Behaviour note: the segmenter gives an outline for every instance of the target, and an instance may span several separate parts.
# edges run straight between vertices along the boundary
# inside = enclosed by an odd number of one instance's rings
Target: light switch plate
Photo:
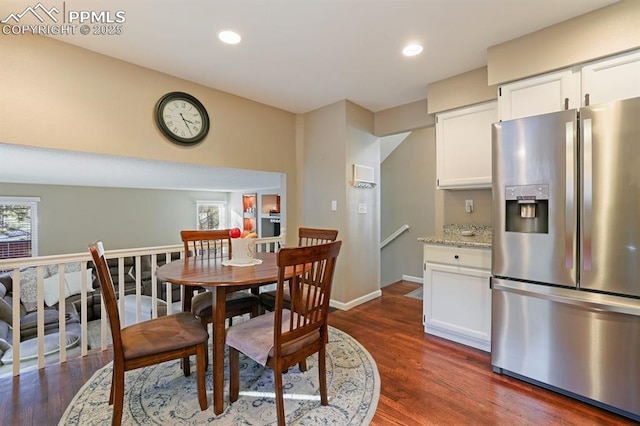
[[[465,200],[465,209],[466,213],[472,213],[473,211],[473,200]]]
[[[337,200],[332,200],[331,203],[331,211],[337,211]]]

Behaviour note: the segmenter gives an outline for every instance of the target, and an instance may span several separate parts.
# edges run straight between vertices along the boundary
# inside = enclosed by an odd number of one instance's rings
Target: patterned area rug
[[[268,425],[276,423],[272,371],[241,355],[240,397],[234,404],[228,405],[228,369],[225,367],[225,411],[219,416],[214,415],[212,409],[212,388],[211,367],[207,372],[206,380],[209,405],[207,410],[201,412],[198,404],[195,375],[195,360],[192,356],[192,375],[188,378],[183,376],[179,361],[173,361],[125,373],[125,388],[123,425],[199,425],[213,422],[222,425]],[[368,425],[373,417],[378,403],[380,388],[380,379],[376,365],[370,354],[354,339],[345,332],[329,327],[330,336],[327,348],[327,377],[329,406],[320,405],[318,385],[317,354],[307,360],[308,371],[304,373],[299,371],[297,367],[292,368],[284,376],[286,424],[291,425],[329,424],[334,425]],[[107,425],[111,423],[112,408],[108,404],[111,381],[112,367],[111,363],[95,373],[74,398],[62,416],[59,425]]]
[[[417,288],[406,294],[404,295],[407,297],[423,300],[423,286],[421,286]]]

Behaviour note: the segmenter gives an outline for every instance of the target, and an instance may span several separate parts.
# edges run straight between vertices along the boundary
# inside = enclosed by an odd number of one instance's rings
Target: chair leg
[[[229,382],[230,380],[229,389],[229,397],[231,403],[237,401],[239,393],[239,351],[234,348],[229,346]]]
[[[298,365],[301,372],[306,372],[307,370],[307,365],[306,360],[302,360],[304,361],[300,361]]]
[[[206,369],[205,362],[205,358],[208,351],[208,347],[207,343],[197,345],[196,352],[196,365],[197,384],[198,398],[201,410],[206,410],[208,406],[208,402],[206,393],[205,382]]]
[[[200,319],[201,323],[207,332],[208,332],[208,323],[211,322],[207,319],[209,318],[203,317],[201,315]],[[205,370],[208,370],[209,360],[208,351],[209,353],[208,348],[205,352]],[[207,344],[207,349],[208,347],[208,342]]]
[[[190,359],[188,356],[182,358],[182,367],[184,376],[190,376]]]
[[[273,369],[275,389],[276,402],[277,418],[277,422],[278,426],[285,426],[284,396],[283,395],[283,373],[281,365],[277,362],[276,362]]]
[[[318,353],[318,364],[319,384],[321,399],[321,405],[328,405],[327,385],[326,378],[326,349],[324,343],[323,343]]]
[[[112,426],[118,426],[121,424],[123,412],[124,392],[124,369],[114,369],[114,373],[113,378],[114,382],[112,383],[113,399],[113,405]]]

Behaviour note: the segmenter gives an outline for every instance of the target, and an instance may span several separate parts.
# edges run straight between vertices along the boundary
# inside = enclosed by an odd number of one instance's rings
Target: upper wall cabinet
[[[437,180],[439,189],[466,189],[491,188],[491,124],[498,121],[497,101],[490,102],[453,110],[436,115]]]
[[[503,121],[558,111],[570,108],[577,108],[580,103],[580,76],[579,71],[571,69],[547,74],[507,84],[500,86],[498,99],[499,107],[499,119]]]
[[[640,50],[635,52],[619,55],[603,60],[586,65],[582,69],[582,85],[583,101],[582,105],[591,105],[629,98],[640,97]]]
[[[586,64],[581,67],[546,74],[500,86],[498,99],[500,120],[507,120],[536,115],[601,103],[640,96],[640,51],[634,51]]]

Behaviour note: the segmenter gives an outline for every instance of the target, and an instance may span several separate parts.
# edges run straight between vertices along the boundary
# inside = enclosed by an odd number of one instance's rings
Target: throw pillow
[[[69,272],[65,274],[66,281],[69,294],[66,296],[81,294],[82,290],[82,271],[76,271],[74,272]],[[91,292],[95,290],[92,286],[92,268],[87,268],[86,272],[87,292]]]
[[[58,303],[60,298],[59,283],[60,275],[56,273],[47,278],[44,278],[44,300],[46,305],[50,307]],[[68,291],[65,283],[65,297],[69,296],[67,295]]]
[[[46,305],[50,307],[56,305],[60,301],[59,280],[60,275],[56,273],[47,278],[44,279],[44,298]],[[82,272],[80,271],[65,273],[65,298],[77,294],[81,294],[82,290]],[[87,292],[95,291],[94,290],[91,284],[92,276],[92,269],[90,268],[86,270],[87,282]]]
[[[32,267],[20,271],[20,299],[27,312],[35,311],[37,307],[37,267]]]

